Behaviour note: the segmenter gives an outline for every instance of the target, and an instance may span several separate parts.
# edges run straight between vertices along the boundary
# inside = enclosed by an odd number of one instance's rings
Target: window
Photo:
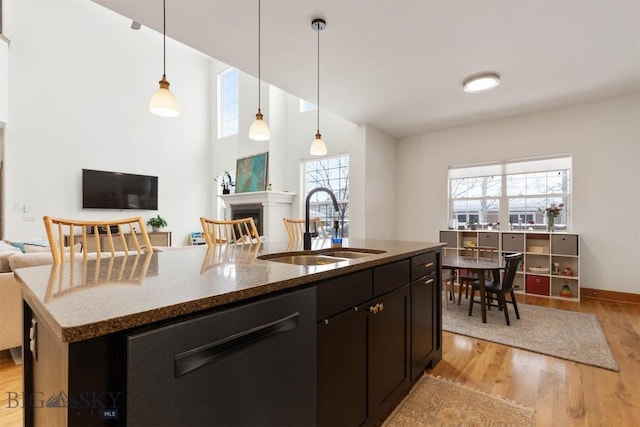
[[[304,191],[305,197],[312,190],[319,187],[329,188],[335,195],[339,205],[339,211],[336,212],[330,196],[325,192],[314,193],[310,201],[310,217],[320,217],[328,232],[333,229],[333,221],[339,221],[343,237],[348,237],[349,221],[348,216],[349,182],[349,156],[345,155],[304,161]]]
[[[317,109],[317,105],[311,102],[300,99],[299,106],[301,114],[302,112],[311,111]]]
[[[481,225],[499,224],[502,219],[509,224],[509,228],[520,229],[530,228],[542,230],[546,228],[547,218],[541,211],[552,204],[565,204],[555,223],[556,229],[568,229],[569,220],[571,188],[571,157],[554,158],[519,161],[477,166],[451,167],[449,171],[449,201],[450,219],[457,224],[477,223]]]
[[[221,138],[236,134],[238,133],[239,125],[239,97],[238,70],[235,68],[229,68],[218,75],[218,138]]]

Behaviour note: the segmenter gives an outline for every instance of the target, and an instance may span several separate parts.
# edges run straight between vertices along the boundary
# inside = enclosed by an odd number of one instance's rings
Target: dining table
[[[483,323],[487,323],[487,305],[485,283],[487,271],[491,271],[493,276],[493,281],[499,283],[500,279],[500,271],[506,269],[506,262],[502,259],[489,259],[476,256],[445,255],[442,260],[442,268],[456,270],[467,270],[475,273],[478,277],[482,318]],[[475,297],[472,294],[471,298]]]

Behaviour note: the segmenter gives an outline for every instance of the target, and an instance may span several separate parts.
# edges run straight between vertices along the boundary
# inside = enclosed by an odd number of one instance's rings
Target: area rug
[[[424,375],[413,387],[411,391],[381,426],[386,427],[453,426],[534,426],[534,410],[505,399],[491,395],[439,378],[429,375]]]
[[[512,306],[508,304],[511,326],[507,326],[502,312],[493,307],[487,313],[487,323],[482,323],[480,306],[474,306],[473,315],[468,317],[468,302],[463,301],[461,305],[455,304],[450,301],[447,309],[443,298],[443,330],[454,333],[506,345],[615,371],[619,371],[618,365],[614,358],[601,325],[595,315],[518,303],[521,320],[516,319]]]

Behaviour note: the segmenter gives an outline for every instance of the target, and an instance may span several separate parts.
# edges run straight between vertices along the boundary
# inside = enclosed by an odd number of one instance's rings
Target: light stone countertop
[[[257,259],[261,255],[302,250],[302,243],[265,243],[257,245],[216,246],[210,250],[206,246],[188,247],[140,256],[117,257],[90,261],[16,269],[15,274],[22,288],[23,297],[40,319],[45,321],[62,342],[76,342],[176,317],[299,286],[402,259],[445,246],[441,243],[351,239],[344,239],[344,247],[381,250],[386,252],[329,265],[303,266]],[[313,251],[331,248],[330,240],[313,241]]]

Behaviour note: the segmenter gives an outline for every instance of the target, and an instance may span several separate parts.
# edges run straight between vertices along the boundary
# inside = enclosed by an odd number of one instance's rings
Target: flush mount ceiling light
[[[166,78],[166,9],[165,0],[163,0],[163,73],[162,78],[159,82],[159,88],[152,97],[149,103],[149,108],[151,113],[164,117],[176,117],[180,115],[180,106],[175,96],[170,92],[169,87],[170,85]]]
[[[318,33],[317,40],[317,114],[317,131],[313,142],[310,148],[310,154],[318,156],[327,154],[327,147],[321,137],[319,126],[320,104],[319,100],[320,84],[320,44],[319,40],[320,38],[319,34],[326,26],[326,20],[319,18],[317,18],[312,20],[312,28]]]
[[[263,119],[263,115],[261,112],[261,89],[260,91],[261,83],[261,40],[260,9],[260,0],[258,2],[258,110],[256,115],[256,119],[252,124],[249,131],[249,138],[256,141],[268,141],[270,138],[270,131],[268,125]]]
[[[500,79],[499,74],[492,72],[484,72],[472,75],[466,78],[463,83],[463,88],[465,92],[470,93],[474,93],[486,91],[494,88],[499,85]]]

